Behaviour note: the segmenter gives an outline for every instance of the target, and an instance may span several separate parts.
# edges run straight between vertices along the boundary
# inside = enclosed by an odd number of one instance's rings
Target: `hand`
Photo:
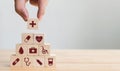
[[[15,10],[26,22],[28,20],[29,16],[29,14],[27,10],[25,4],[26,6],[26,3],[28,0],[14,0],[15,2]],[[38,7],[37,17],[40,21],[41,20],[43,15],[44,15],[45,11],[45,8],[47,5],[48,0],[29,0],[29,1],[30,3],[31,4]]]

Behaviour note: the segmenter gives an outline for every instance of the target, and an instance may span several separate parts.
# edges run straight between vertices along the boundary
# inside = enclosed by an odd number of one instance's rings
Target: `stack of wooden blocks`
[[[16,47],[16,54],[11,55],[11,59],[10,63],[11,69],[13,71],[55,71],[56,69],[56,58],[55,54],[50,54],[50,44],[45,44],[44,39],[44,34],[39,34],[27,33],[23,33],[22,36],[22,42],[21,44],[17,44]],[[31,19],[30,21],[29,19],[28,26],[29,28],[30,26],[30,22],[33,22],[37,24],[38,22],[33,19]],[[35,29],[37,28],[33,28],[35,27],[33,26],[30,28],[28,29]]]

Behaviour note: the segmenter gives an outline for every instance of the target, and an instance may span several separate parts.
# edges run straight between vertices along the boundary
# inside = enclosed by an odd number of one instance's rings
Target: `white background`
[[[46,13],[42,20],[39,24],[39,30],[33,31],[26,29],[27,27],[26,22],[24,22],[22,18],[15,13],[14,8],[14,0],[1,0],[0,5],[0,49],[14,49],[17,43],[21,43],[21,34],[24,33],[32,32],[33,33],[44,33],[45,35],[45,42],[48,42],[52,44],[51,48],[58,49],[78,48],[81,49],[92,49],[94,48],[99,49],[97,48],[102,49],[107,48],[105,49],[112,48],[119,48],[120,46],[120,0],[49,0],[49,2],[48,6],[46,10]],[[37,18],[36,17],[37,8],[31,6],[28,2],[27,7],[30,14],[30,18],[31,17]]]

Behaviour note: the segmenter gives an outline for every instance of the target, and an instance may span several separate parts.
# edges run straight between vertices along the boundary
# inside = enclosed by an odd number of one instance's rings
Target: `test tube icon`
[[[29,34],[24,40],[26,43],[30,40],[31,36]]]

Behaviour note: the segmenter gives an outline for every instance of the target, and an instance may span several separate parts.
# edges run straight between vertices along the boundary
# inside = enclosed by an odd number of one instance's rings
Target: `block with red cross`
[[[30,18],[32,19],[28,19],[27,23],[28,25],[28,29],[35,30],[33,29],[38,29],[38,27],[39,19]]]

